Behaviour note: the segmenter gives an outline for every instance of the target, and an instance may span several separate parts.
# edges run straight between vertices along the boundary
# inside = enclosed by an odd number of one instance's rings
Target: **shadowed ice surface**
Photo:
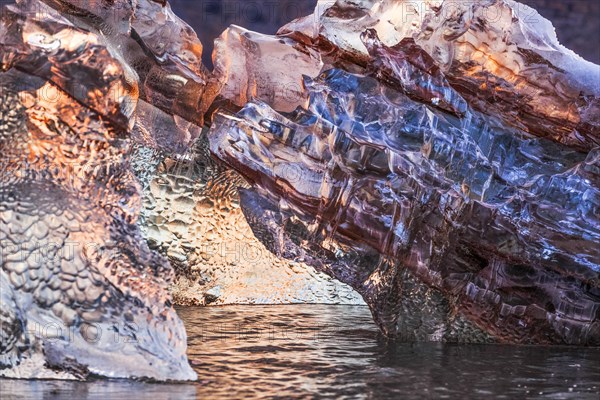
[[[204,398],[400,398],[407,399],[438,398],[498,398],[597,399],[600,392],[600,348],[533,347],[489,345],[452,345],[436,343],[395,343],[386,341],[378,332],[366,307],[356,306],[303,306],[233,306],[213,308],[180,308],[178,312],[187,327],[189,344],[188,353],[190,361],[201,379],[197,383],[176,385],[118,381],[76,382],[35,382],[0,380],[0,396],[4,399],[86,398],[91,399],[122,398],[183,399]]]

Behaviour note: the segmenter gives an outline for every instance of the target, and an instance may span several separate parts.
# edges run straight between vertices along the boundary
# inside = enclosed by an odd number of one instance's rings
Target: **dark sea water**
[[[0,380],[0,399],[6,399],[179,399],[262,398],[439,399],[445,398],[502,399],[541,398],[548,399],[600,399],[600,349],[485,345],[448,345],[433,343],[414,344],[389,342],[379,335],[366,307],[297,305],[293,306],[237,306],[213,308],[180,308],[179,313],[186,323],[189,337],[189,358],[201,380],[194,384],[150,384],[141,382],[109,381],[100,380],[86,383]]]

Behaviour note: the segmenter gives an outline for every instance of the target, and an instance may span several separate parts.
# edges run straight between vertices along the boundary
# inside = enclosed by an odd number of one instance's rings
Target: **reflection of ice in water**
[[[57,382],[0,381],[1,399],[11,399],[11,395],[29,399],[60,398],[104,399],[109,398],[150,398],[159,400],[243,398],[341,398],[400,398],[404,399],[481,397],[484,392],[490,397],[522,398],[541,393],[551,398],[598,399],[600,367],[596,361],[600,356],[600,349],[503,346],[485,346],[447,345],[436,343],[395,343],[384,340],[379,335],[367,307],[302,305],[298,306],[242,306],[177,309],[189,333],[189,359],[201,379],[196,383],[169,385],[122,381]]]

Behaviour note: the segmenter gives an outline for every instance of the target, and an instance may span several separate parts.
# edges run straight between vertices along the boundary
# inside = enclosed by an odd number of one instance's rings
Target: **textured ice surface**
[[[309,42],[334,54],[333,63],[347,68],[348,64],[368,65],[374,63],[386,63],[393,55],[386,55],[362,40],[361,35],[368,29],[373,29],[387,47],[397,46],[402,41],[411,38],[432,57],[454,88],[477,110],[502,117],[505,124],[513,125],[538,136],[548,137],[589,151],[600,143],[599,101],[600,89],[600,67],[584,60],[559,44],[552,24],[528,6],[510,0],[444,1],[422,0],[417,1],[389,0],[332,1],[324,0],[319,2],[314,15],[291,23],[281,29],[280,33]]]
[[[402,278],[405,269],[445,296],[451,306],[438,332],[440,339],[453,329],[455,318],[463,317],[502,342],[594,344],[600,339],[597,292],[600,225],[597,212],[598,196],[598,150],[585,154],[548,140],[531,138],[518,131],[489,124],[487,118],[470,110],[460,118],[414,101],[371,78],[332,69],[314,81],[307,79],[306,86],[311,100],[309,109],[284,116],[263,103],[250,103],[235,117],[220,117],[211,132],[212,150],[254,183],[255,189],[243,191],[242,206],[257,236],[277,254],[310,264],[355,287],[365,298],[381,327],[393,336],[400,306],[409,299],[402,294]]]
[[[20,364],[20,368],[1,371],[4,376],[44,378],[54,375],[40,364],[47,363],[79,378],[92,374],[117,377],[150,377],[158,379],[189,379],[195,377],[185,360],[185,333],[172,307],[171,288],[180,303],[291,302],[363,303],[351,288],[300,264],[277,259],[254,238],[237,204],[237,184],[245,184],[234,172],[218,168],[205,148],[193,146],[200,136],[205,115],[222,82],[211,78],[201,63],[202,46],[193,31],[160,2],[51,1],[21,1],[4,9],[0,35],[2,69],[1,184],[2,236],[2,342],[0,364],[4,367]],[[291,47],[275,38],[268,39],[286,51]],[[316,70],[320,69],[317,51],[313,51]],[[297,88],[301,88],[301,75],[296,76]],[[155,249],[148,249],[146,238]]]
[[[205,114],[218,91],[218,86],[211,80],[201,61],[203,47],[193,30],[173,13],[168,3],[162,1],[148,0],[131,1],[127,0],[46,0],[66,18],[90,31],[92,35],[99,35],[106,38],[123,67],[129,74],[128,78],[142,101],[140,107],[144,109],[136,115],[136,140],[144,139],[149,146],[168,152],[184,152],[195,140],[200,131],[190,131],[189,123],[202,126]],[[169,136],[158,136],[166,130],[174,132]]]
[[[490,340],[518,343],[596,344],[600,343],[599,296],[600,246],[599,191],[598,68],[559,46],[550,25],[537,14],[530,24],[524,15],[532,10],[510,1],[438,2],[369,1],[320,3],[314,15],[292,23],[279,32],[321,51],[326,71],[315,79],[304,79],[308,106],[289,113],[260,101],[251,102],[235,115],[220,114],[210,133],[212,151],[252,182],[252,189],[242,191],[242,207],[255,233],[275,254],[311,265],[355,287],[369,304],[378,324],[387,334],[408,337],[482,342],[484,331]],[[402,292],[411,278],[431,288],[419,301],[433,303],[434,314],[410,305],[416,299]],[[411,319],[430,321],[410,324]]]
[[[120,53],[103,36],[76,24],[42,2],[22,1],[3,10],[0,32],[1,87],[0,104],[0,221],[2,314],[0,374],[19,378],[53,376],[45,368],[57,368],[79,378],[92,374],[111,377],[143,377],[184,380],[195,379],[195,374],[187,363],[185,330],[174,310],[167,288],[173,277],[173,270],[162,256],[149,250],[136,224],[141,205],[140,187],[129,168],[131,143],[128,132],[133,123],[138,91],[135,73],[123,62]],[[21,362],[21,368],[5,369]]]
[[[266,102],[283,111],[293,111],[296,107],[305,104],[302,86],[302,75],[315,76],[320,72],[323,65],[320,54],[315,50],[308,48],[301,43],[289,38],[264,35],[235,26],[230,26],[215,42],[214,60],[216,77],[223,85],[220,95],[225,99],[240,107],[252,99],[259,99]]]
[[[305,265],[278,258],[266,249],[262,243],[254,236],[241,210],[239,203],[238,187],[248,187],[247,183],[235,172],[211,158],[206,136],[202,135],[196,144],[185,155],[168,157],[160,160],[146,185],[141,225],[151,247],[166,255],[177,272],[173,292],[175,302],[179,304],[276,304],[299,303],[364,304],[361,297],[349,287]],[[139,155],[135,157],[140,163],[136,170],[150,169],[159,155],[150,153],[145,156]],[[140,148],[139,153],[148,151]]]

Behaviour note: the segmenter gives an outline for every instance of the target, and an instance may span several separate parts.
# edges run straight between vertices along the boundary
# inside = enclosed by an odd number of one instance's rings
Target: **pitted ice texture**
[[[151,247],[166,255],[176,271],[176,277],[172,290],[175,302],[182,305],[277,304],[303,303],[324,304],[364,304],[361,297],[350,287],[304,264],[279,258],[270,252],[254,235],[241,209],[238,188],[250,187],[240,175],[214,159],[210,154],[206,132],[185,155],[167,157],[159,162],[145,186],[141,228]],[[146,157],[134,157],[135,170],[148,169],[148,158],[154,164],[157,156],[144,150]]]
[[[121,54],[105,37],[78,25],[41,1],[21,1],[4,9],[0,29],[1,90],[0,183],[2,328],[1,337],[0,375],[20,378],[55,377],[48,368],[63,370],[57,377],[84,377],[90,374],[119,378],[143,377],[165,380],[189,380],[197,377],[187,362],[185,329],[172,307],[168,286],[173,278],[173,270],[162,256],[149,250],[136,224],[141,205],[140,187],[129,167],[131,143],[129,132],[134,124],[138,93],[137,73],[123,62]]]

